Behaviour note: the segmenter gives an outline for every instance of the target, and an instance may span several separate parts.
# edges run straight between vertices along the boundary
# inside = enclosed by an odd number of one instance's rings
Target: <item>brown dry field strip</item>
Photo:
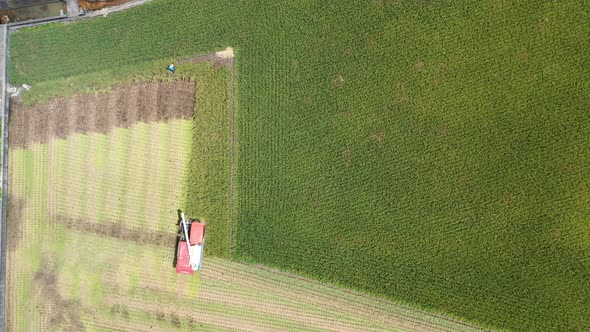
[[[90,95],[78,95],[68,98],[58,98],[44,104],[30,107],[25,107],[17,101],[11,102],[11,107],[9,140],[10,148],[23,148],[35,143],[45,143],[54,138],[64,138],[75,133],[85,133],[89,132],[106,133],[115,128],[126,128],[138,122],[146,123],[167,121],[173,119],[190,119],[193,114],[195,83],[188,81],[176,81],[171,83],[155,84],[138,84],[130,86],[114,88],[110,93],[94,96]]]

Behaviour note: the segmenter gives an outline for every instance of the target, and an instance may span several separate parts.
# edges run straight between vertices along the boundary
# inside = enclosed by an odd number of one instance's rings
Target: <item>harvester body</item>
[[[180,237],[177,252],[177,257],[176,272],[184,274],[192,274],[196,271],[200,271],[202,267],[203,256],[204,252],[204,244],[206,224],[197,220],[191,220],[187,222],[183,213],[181,213],[182,220],[181,222]]]

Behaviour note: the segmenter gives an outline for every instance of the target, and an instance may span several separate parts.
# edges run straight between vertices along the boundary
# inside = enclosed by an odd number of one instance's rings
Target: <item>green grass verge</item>
[[[234,45],[239,58],[239,94],[238,253],[241,258],[293,270],[500,327],[521,330],[585,330],[590,328],[589,226],[590,130],[589,106],[590,80],[589,4],[582,2],[533,1],[518,3],[502,1],[442,3],[362,1],[261,1],[257,2],[162,0],[128,12],[74,24],[45,26],[17,32],[11,37],[11,81],[34,85],[111,66],[115,69],[148,60],[194,54]]]

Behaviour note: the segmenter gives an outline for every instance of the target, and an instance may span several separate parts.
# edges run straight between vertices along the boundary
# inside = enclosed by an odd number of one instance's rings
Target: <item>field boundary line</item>
[[[235,94],[235,65],[236,61],[234,56],[231,63],[231,111],[231,150],[230,173],[230,193],[231,197],[230,208],[230,231],[229,252],[230,258],[233,258],[235,247],[234,238],[235,232],[234,228],[236,211],[235,198],[236,194],[235,193],[235,173],[236,167],[235,162],[235,141],[236,137],[235,128],[235,113],[236,109]]]
[[[1,40],[0,68],[2,85],[1,83],[2,122],[2,174],[2,190],[0,218],[0,332],[6,331],[5,323],[6,311],[5,305],[6,301],[5,293],[6,289],[6,252],[7,248],[6,239],[7,204],[8,154],[8,130],[9,112],[7,90],[8,74],[7,70],[9,37],[7,25],[2,25],[0,30],[2,41]]]

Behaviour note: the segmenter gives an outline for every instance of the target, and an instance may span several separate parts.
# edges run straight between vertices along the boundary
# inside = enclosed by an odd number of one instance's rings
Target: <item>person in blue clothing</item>
[[[174,64],[170,64],[167,68],[170,72],[174,74],[175,72],[175,68]]]

